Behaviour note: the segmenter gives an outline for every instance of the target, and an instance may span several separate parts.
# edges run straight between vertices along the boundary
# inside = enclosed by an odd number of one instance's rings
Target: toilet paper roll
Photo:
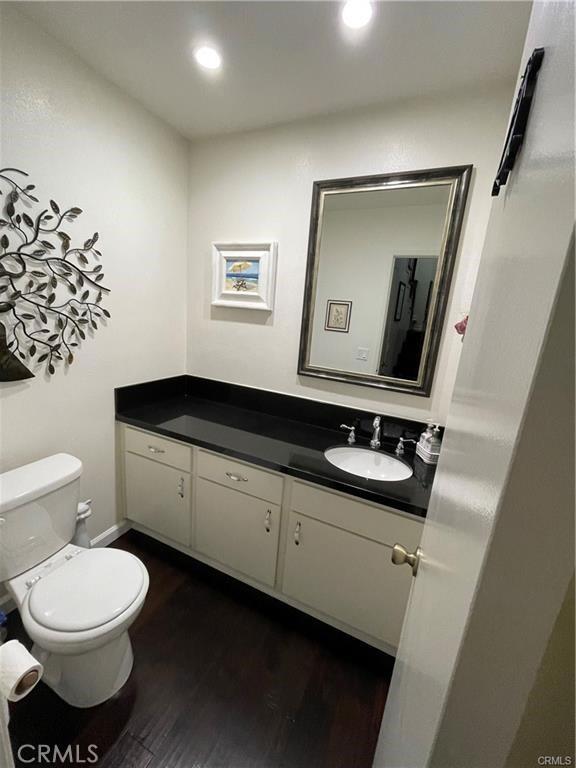
[[[0,695],[11,701],[18,701],[27,695],[38,683],[43,673],[43,667],[18,640],[12,640],[0,646]]]

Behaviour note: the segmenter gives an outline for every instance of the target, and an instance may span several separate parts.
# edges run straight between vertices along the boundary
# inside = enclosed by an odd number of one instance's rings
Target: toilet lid
[[[127,610],[140,593],[144,580],[143,567],[138,559],[129,553],[119,550],[102,548],[83,551],[38,581],[31,590],[29,598],[29,608],[32,618],[44,627],[58,631],[70,632],[93,629],[111,621]]]

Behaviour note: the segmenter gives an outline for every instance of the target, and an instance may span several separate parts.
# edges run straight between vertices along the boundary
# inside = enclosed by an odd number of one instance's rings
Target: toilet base
[[[128,632],[124,632],[112,641],[96,649],[80,655],[61,655],[46,651],[35,644],[31,652],[44,666],[43,680],[61,698],[70,705],[79,708],[89,708],[104,703],[121,689],[129,678],[133,665],[133,654]]]

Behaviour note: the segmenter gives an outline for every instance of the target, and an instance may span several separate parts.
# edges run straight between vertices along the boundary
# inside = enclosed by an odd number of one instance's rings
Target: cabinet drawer
[[[211,454],[201,450],[198,455],[198,472],[199,476],[231,488],[277,504],[281,503],[283,484],[283,479],[264,470],[258,469],[253,466]]]
[[[171,441],[154,434],[126,427],[125,434],[125,449],[130,452],[138,454],[187,472],[191,472],[191,461],[192,451],[188,446]]]
[[[386,509],[357,501],[351,498],[327,492],[295,481],[293,488],[292,501],[291,505],[294,510],[312,518],[391,546],[397,543],[401,543],[410,550],[414,550],[420,541],[423,525],[419,522],[388,511]]]
[[[190,475],[156,461],[131,453],[125,453],[127,517],[181,544],[188,545],[190,540],[191,515],[190,508]]]
[[[287,595],[373,637],[376,637],[397,648],[412,579],[410,569],[396,567],[391,562],[389,548],[379,543],[312,519],[290,512],[282,591]]]
[[[196,549],[211,558],[262,583],[273,587],[275,580],[278,540],[280,524],[280,510],[278,506],[203,479],[197,479],[196,504]]]

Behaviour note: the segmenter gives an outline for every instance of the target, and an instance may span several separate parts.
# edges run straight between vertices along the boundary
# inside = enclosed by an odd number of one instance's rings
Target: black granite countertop
[[[365,426],[366,436],[359,435],[357,446],[368,446],[372,414],[274,393],[187,376],[159,381],[116,389],[116,419],[124,423],[233,457],[301,479],[391,507],[421,518],[426,515],[435,469],[407,450],[403,459],[413,467],[414,474],[407,480],[392,482],[368,480],[349,474],[331,465],[324,456],[324,449],[337,445],[346,445],[346,434],[338,430],[339,423],[357,421],[360,433]],[[383,417],[382,451],[393,455],[399,436],[418,434],[423,427],[422,423]],[[240,407],[239,402],[250,407]]]

